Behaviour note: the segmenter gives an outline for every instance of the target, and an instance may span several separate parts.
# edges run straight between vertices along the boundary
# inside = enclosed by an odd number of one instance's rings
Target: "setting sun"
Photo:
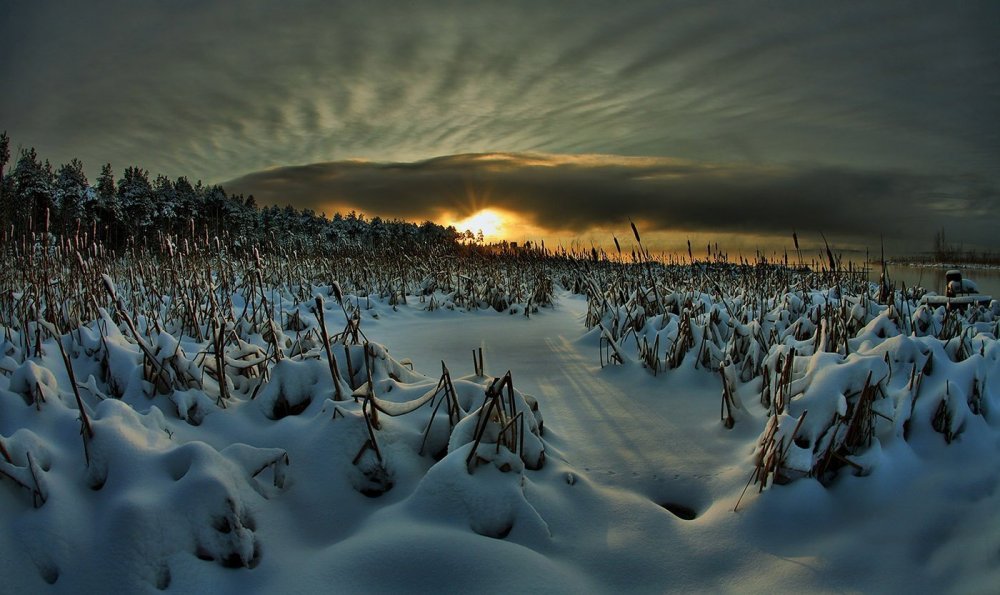
[[[504,219],[500,214],[492,210],[486,209],[477,212],[466,218],[451,223],[457,230],[462,231],[469,230],[473,232],[477,232],[481,230],[485,237],[495,238],[501,235],[503,228]]]

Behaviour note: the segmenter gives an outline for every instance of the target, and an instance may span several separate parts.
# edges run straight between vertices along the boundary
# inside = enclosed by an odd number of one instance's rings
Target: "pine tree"
[[[227,199],[226,193],[222,187],[216,185],[208,188],[205,193],[202,207],[202,211],[205,221],[214,233],[218,233],[221,229],[226,211],[225,211]]]
[[[159,229],[166,231],[173,230],[176,224],[178,203],[176,190],[172,182],[165,175],[159,174],[153,182],[153,188],[155,211],[155,221]]]
[[[105,240],[113,245],[123,220],[121,206],[118,200],[116,186],[111,164],[107,163],[103,167],[97,182],[97,206],[98,222],[103,231]]]
[[[124,216],[130,227],[141,235],[148,233],[153,227],[155,214],[153,198],[153,190],[148,178],[148,173],[135,165],[127,168],[119,181],[117,195]]]
[[[14,216],[17,223],[21,225],[27,225],[27,217],[31,217],[31,225],[34,230],[40,230],[44,227],[48,213],[53,208],[52,192],[50,181],[51,170],[46,171],[46,167],[39,163],[35,148],[23,150],[13,172],[15,195],[17,204],[24,205],[27,209],[15,209]]]
[[[246,235],[255,234],[260,227],[260,223],[261,211],[258,209],[255,198],[252,194],[245,198],[242,205],[243,220],[244,226],[243,230]]]
[[[245,236],[250,234],[255,225],[255,218],[256,214],[255,209],[247,207],[247,200],[241,195],[233,195],[228,198],[225,207],[225,226],[231,235],[240,236]]]
[[[198,211],[198,200],[195,190],[186,177],[178,177],[174,183],[174,193],[176,198],[175,211],[175,219],[177,223],[177,231],[180,233],[189,233],[195,218]]]
[[[85,205],[89,194],[89,183],[84,172],[82,162],[74,158],[70,163],[62,165],[57,173],[53,190],[54,199],[59,208],[59,219],[61,229],[65,232],[71,232],[75,230],[78,224],[86,224]]]
[[[0,134],[0,177],[3,177],[3,172],[10,158],[9,142],[9,138],[6,131]]]
[[[7,180],[4,175],[4,171],[10,158],[9,142],[9,138],[5,130],[0,136],[0,221],[6,229],[6,224],[11,220],[10,213],[10,206],[8,202],[11,198],[7,192]]]

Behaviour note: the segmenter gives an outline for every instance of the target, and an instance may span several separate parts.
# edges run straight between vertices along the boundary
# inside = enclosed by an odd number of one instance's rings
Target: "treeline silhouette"
[[[979,251],[965,247],[960,243],[952,243],[946,237],[943,227],[935,234],[932,251],[930,257],[934,262],[943,263],[951,263],[993,265],[1000,265],[1000,253],[988,251]]]
[[[3,239],[22,238],[29,234],[85,235],[113,249],[130,244],[152,245],[165,235],[198,238],[219,237],[231,242],[260,241],[283,246],[314,246],[318,242],[337,248],[355,246],[454,247],[462,236],[452,227],[445,227],[426,220],[423,224],[365,216],[352,211],[346,215],[336,214],[331,218],[308,209],[272,206],[259,208],[252,195],[228,194],[222,186],[192,182],[184,176],[172,179],[161,174],[151,179],[147,171],[136,166],[127,166],[118,178],[110,163],[103,165],[94,183],[87,178],[82,161],[75,159],[56,168],[47,160],[42,160],[34,148],[20,150],[15,161],[11,161],[9,136],[4,131],[0,136],[0,222]]]

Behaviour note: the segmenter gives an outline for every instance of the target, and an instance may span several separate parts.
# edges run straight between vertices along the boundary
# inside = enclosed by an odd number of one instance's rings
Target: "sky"
[[[93,178],[103,163],[219,183],[232,192],[253,193],[260,204],[290,204],[329,213],[353,209],[372,215],[452,223],[487,207],[502,215],[508,239],[533,235],[569,242],[629,235],[629,217],[663,247],[679,246],[689,237],[738,247],[790,245],[793,229],[805,243],[818,244],[820,233],[843,247],[876,247],[882,237],[892,251],[929,249],[935,230],[971,247],[1000,250],[996,232],[1000,218],[1000,2],[797,2],[562,2],[102,1],[97,3],[0,0],[0,129],[7,129],[15,146],[32,146],[56,164],[80,157]]]

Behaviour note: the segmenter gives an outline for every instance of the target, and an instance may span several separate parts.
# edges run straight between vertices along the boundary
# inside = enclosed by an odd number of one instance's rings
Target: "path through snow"
[[[487,372],[498,376],[511,369],[515,386],[537,397],[546,421],[547,439],[557,455],[602,484],[634,490],[660,499],[664,481],[696,482],[730,456],[728,444],[706,439],[706,431],[717,434],[718,384],[714,376],[701,370],[677,379],[653,378],[651,374],[637,374],[635,370],[600,366],[596,334],[584,334],[585,299],[562,292],[555,308],[544,308],[529,320],[518,314],[435,312],[420,312],[417,304],[365,323],[370,339],[389,345],[396,358],[410,358],[419,372],[438,375],[442,356],[455,377],[471,373],[473,348],[483,346]],[[679,401],[679,407],[663,407],[663,399]],[[671,388],[683,386],[683,393]]]

